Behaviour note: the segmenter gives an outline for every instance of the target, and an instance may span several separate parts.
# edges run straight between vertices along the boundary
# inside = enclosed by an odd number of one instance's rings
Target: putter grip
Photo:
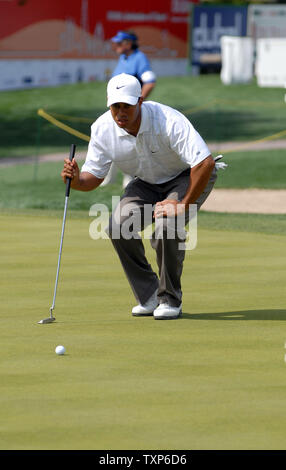
[[[75,144],[71,144],[70,151],[69,159],[71,162],[73,158],[74,158],[76,146]],[[69,178],[67,178],[66,183],[66,197],[69,197],[70,191],[71,179]]]

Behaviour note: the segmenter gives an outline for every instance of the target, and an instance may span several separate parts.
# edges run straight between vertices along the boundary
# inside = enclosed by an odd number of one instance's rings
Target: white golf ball
[[[60,355],[64,355],[66,350],[65,351],[65,347],[61,345],[58,345],[55,349],[56,354]]]

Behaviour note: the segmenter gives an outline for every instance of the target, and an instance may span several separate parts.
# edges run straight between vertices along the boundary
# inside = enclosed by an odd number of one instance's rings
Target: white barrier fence
[[[94,60],[75,60],[69,59],[41,60],[37,59],[33,60],[0,60],[0,90],[7,90],[28,88],[50,86],[55,86],[63,84],[101,80],[108,80],[118,61],[110,59],[102,60],[98,59]],[[157,76],[179,76],[186,75],[187,71],[187,59],[155,59],[150,61],[153,70]]]
[[[255,72],[257,77],[257,82],[260,87],[285,87],[286,83],[286,39],[276,38],[268,38],[266,39],[258,39],[257,44]]]
[[[222,59],[221,78],[222,82],[227,85],[233,83],[247,83],[252,80],[254,71],[253,70],[254,66],[253,61],[254,52],[253,49],[253,40],[247,37],[243,37],[221,36],[221,55]]]
[[[258,86],[263,87],[286,87],[286,39],[280,38],[260,38],[255,41],[251,38],[247,37],[239,37],[223,36],[221,39],[222,60],[221,77],[222,82],[227,85],[234,83],[246,83],[250,82],[255,74]]]

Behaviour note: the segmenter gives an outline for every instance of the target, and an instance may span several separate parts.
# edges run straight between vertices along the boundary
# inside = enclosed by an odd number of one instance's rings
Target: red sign
[[[191,3],[198,3],[198,1],[180,0],[146,0],[140,3],[133,0],[101,2],[97,0],[50,0],[46,1],[32,0],[0,0],[0,59],[32,58],[36,59],[75,58],[79,59],[98,58],[112,58],[116,57],[111,48],[110,38],[119,30],[131,29],[138,35],[140,48],[152,58],[182,58],[187,56],[188,24]]]

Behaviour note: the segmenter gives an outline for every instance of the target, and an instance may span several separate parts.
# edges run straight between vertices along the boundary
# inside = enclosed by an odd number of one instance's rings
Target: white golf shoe
[[[144,305],[139,304],[132,309],[132,315],[135,316],[152,316],[155,309],[158,305],[157,293],[157,289]]]
[[[167,319],[175,319],[179,317],[182,313],[182,303],[177,307],[172,306],[166,303],[162,303],[155,309],[153,313],[154,319],[160,320]]]

